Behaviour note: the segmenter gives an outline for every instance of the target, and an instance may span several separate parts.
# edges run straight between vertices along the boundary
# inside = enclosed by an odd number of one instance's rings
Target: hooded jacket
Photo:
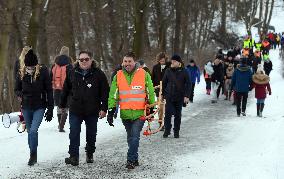
[[[194,84],[197,82],[198,84],[200,81],[200,71],[199,69],[196,65],[192,66],[188,65],[186,69],[186,70],[188,74],[189,76],[190,74],[191,83],[195,83]]]
[[[265,99],[266,97],[267,91],[266,91],[267,89],[270,94],[271,94],[271,88],[269,82],[270,79],[269,76],[265,75],[266,74],[262,74],[258,72],[252,76],[254,77],[252,78],[253,82],[252,88],[255,88],[255,98],[260,99]]]
[[[233,74],[232,79],[232,89],[233,89],[237,92],[248,92],[252,83],[252,72],[249,66],[242,64],[240,65],[238,65]]]
[[[38,76],[35,81],[33,75],[32,75],[26,73],[23,77],[23,79],[20,78],[20,75],[17,75],[14,89],[15,93],[17,96],[22,98],[22,108],[25,109],[30,109],[35,110],[48,107],[52,109],[54,105],[53,98],[53,94],[51,81],[47,67],[46,67],[42,65],[40,68],[39,76]]]
[[[166,99],[168,101],[183,101],[184,97],[188,97],[190,96],[191,86],[191,82],[190,77],[187,73],[185,69],[182,67],[176,68],[172,68],[167,69],[163,78],[162,84],[163,88],[163,95]]]

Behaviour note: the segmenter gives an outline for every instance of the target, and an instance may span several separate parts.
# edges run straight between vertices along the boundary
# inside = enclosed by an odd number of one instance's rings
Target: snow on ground
[[[281,77],[283,64],[278,56],[279,52],[278,50],[272,51],[271,52],[271,58],[275,69],[271,73],[271,79],[272,95],[267,98],[264,110],[264,118],[260,118],[256,117],[256,109],[254,96],[252,95],[247,111],[248,117],[237,118],[235,112],[230,119],[220,119],[220,123],[227,131],[221,135],[227,141],[221,145],[223,147],[213,146],[209,148],[181,156],[176,162],[176,167],[177,171],[167,178],[217,178],[225,179],[234,178],[243,179],[250,178],[263,179],[284,178],[284,114],[283,110],[284,104],[284,95],[283,91],[284,81],[282,75]]]
[[[18,134],[14,123],[9,130],[0,125],[0,160],[0,179],[13,178],[167,178],[201,178],[220,179],[235,178],[242,179],[250,178],[265,179],[284,178],[284,116],[283,112],[284,102],[282,68],[283,64],[278,58],[279,50],[271,50],[271,57],[273,61],[274,69],[271,74],[272,96],[267,97],[263,118],[256,117],[255,100],[251,93],[247,111],[248,117],[237,118],[235,107],[228,101],[223,101],[222,96],[217,104],[212,105],[205,93],[205,83],[202,77],[201,83],[196,88],[194,103],[183,109],[183,115],[180,139],[169,138],[164,140],[161,133],[148,137],[141,136],[140,159],[141,166],[137,167],[134,172],[127,172],[124,167],[126,156],[127,147],[125,130],[119,119],[115,120],[114,127],[109,127],[105,119],[99,120],[98,126],[97,147],[94,164],[89,165],[84,162],[85,129],[83,124],[82,126],[80,156],[80,167],[65,166],[64,159],[67,155],[69,141],[68,137],[69,131],[68,121],[66,125],[66,133],[59,133],[57,129],[57,120],[56,116],[51,123],[43,121],[39,131],[38,165],[28,168],[27,163],[29,155],[27,140],[27,133]],[[275,26],[277,32],[284,31],[282,25],[284,14],[279,8],[274,14],[271,23]]]
[[[0,155],[1,162],[0,163],[0,178],[7,178],[13,174],[21,173],[27,170],[27,163],[29,155],[29,150],[27,142],[27,132],[19,134],[16,129],[16,124],[12,124],[10,128],[4,128],[2,124],[0,126],[0,144],[1,148]],[[41,161],[51,161],[55,158],[60,158],[64,159],[65,155],[67,157],[68,152],[69,140],[68,136],[69,132],[69,125],[67,120],[65,128],[66,132],[64,133],[59,133],[57,128],[58,124],[56,116],[54,118],[50,123],[43,121],[39,129],[39,137],[38,158],[38,162],[41,163]],[[119,120],[114,121],[115,128],[110,128],[105,119],[100,119],[98,123],[98,136],[97,140],[98,142],[102,141],[106,138],[121,132],[122,130],[124,133],[124,127],[121,125]],[[81,152],[85,144],[85,127],[83,123],[82,127],[81,140]],[[54,110],[54,117],[56,114],[56,110]],[[2,115],[0,117],[2,120]]]

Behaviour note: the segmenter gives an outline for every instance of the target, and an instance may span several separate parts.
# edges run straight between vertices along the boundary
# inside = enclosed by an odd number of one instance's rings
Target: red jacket
[[[271,90],[270,85],[269,83],[265,84],[257,84],[253,82],[253,83],[252,87],[255,88],[255,98],[260,99],[265,99],[266,97],[266,93],[267,93],[266,89],[268,90],[269,94],[271,94]]]

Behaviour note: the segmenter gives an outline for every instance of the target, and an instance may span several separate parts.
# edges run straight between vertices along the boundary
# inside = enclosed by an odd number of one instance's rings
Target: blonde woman
[[[22,104],[22,112],[25,120],[28,133],[28,143],[30,150],[30,158],[27,165],[33,166],[37,161],[38,134],[38,129],[41,123],[44,116],[46,121],[51,121],[53,116],[53,94],[51,82],[49,74],[47,68],[38,64],[37,56],[33,52],[33,50],[29,50],[25,56],[23,61],[24,63],[17,76],[16,81],[15,88],[15,92],[17,96],[20,100]],[[47,108],[47,112],[44,114],[46,108]]]

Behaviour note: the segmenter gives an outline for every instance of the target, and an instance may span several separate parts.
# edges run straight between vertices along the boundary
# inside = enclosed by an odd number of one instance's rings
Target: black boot
[[[179,138],[179,131],[174,131],[174,138]]]
[[[59,132],[65,132],[64,128],[68,114],[67,113],[63,113],[61,116],[61,119],[59,125]]]
[[[65,158],[65,163],[67,164],[71,164],[73,166],[78,166],[79,164],[79,158],[77,157],[71,156],[67,158]]]
[[[260,117],[260,104],[257,104],[257,116]]]
[[[28,165],[31,166],[33,166],[36,162],[37,164],[37,153],[35,152],[30,154],[30,158],[28,162]]]
[[[168,137],[170,134],[171,133],[165,130],[163,136],[163,138],[168,138]]]
[[[139,166],[139,162],[140,161],[136,160],[132,163],[136,166]]]
[[[261,103],[260,106],[260,117],[262,117],[262,113],[264,108],[264,103]]]
[[[62,115],[61,114],[57,114],[58,120],[58,129],[60,129],[61,117]]]
[[[127,161],[126,168],[131,170],[132,169],[136,168],[135,167],[135,162],[129,161]]]
[[[93,157],[93,153],[86,153],[86,163],[93,163],[94,161]]]

